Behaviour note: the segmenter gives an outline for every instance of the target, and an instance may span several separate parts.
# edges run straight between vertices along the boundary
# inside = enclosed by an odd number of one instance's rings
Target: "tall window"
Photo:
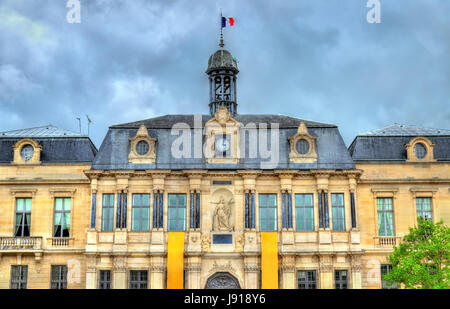
[[[336,270],[335,273],[335,288],[338,289],[347,289],[348,287],[348,274],[347,270]]]
[[[382,289],[396,289],[397,287],[397,283],[389,284],[383,279],[383,276],[389,273],[392,269],[392,265],[388,264],[382,264],[380,268],[381,268],[381,275],[382,285]]]
[[[416,197],[416,202],[417,216],[427,220],[433,220],[432,205],[432,199],[429,197],[418,197],[417,199]]]
[[[132,199],[133,199],[132,210],[132,231],[149,231],[150,206],[150,194],[133,194]]]
[[[392,198],[377,198],[378,225],[378,230],[379,236],[394,236],[394,228],[393,207]]]
[[[344,194],[333,194],[331,195],[332,203],[332,218],[333,230],[336,231],[345,231],[345,219],[344,198]]]
[[[102,215],[102,231],[112,231],[113,229],[114,213],[114,194],[103,194]]]
[[[277,194],[259,194],[259,207],[260,227],[260,231],[277,231]]]
[[[54,237],[69,237],[70,232],[71,214],[71,198],[55,198],[55,202],[54,225]]]
[[[11,271],[10,288],[13,289],[26,289],[27,287],[27,278],[28,266],[24,266],[20,265],[21,266],[11,266]]]
[[[51,289],[66,289],[67,287],[67,266],[65,265],[52,265],[51,268]]]
[[[23,237],[30,236],[31,218],[31,198],[16,198],[16,207],[15,226],[14,235],[17,237]]]
[[[168,194],[168,231],[185,231],[186,205],[186,194]]]
[[[298,289],[316,289],[316,271],[314,270],[310,270],[308,271],[298,271],[298,277],[297,275],[298,285]]]
[[[295,197],[296,222],[296,231],[314,231],[314,216],[313,195],[311,194],[296,194]]]
[[[111,271],[109,270],[100,270],[99,275],[99,289],[110,289],[111,287]]]
[[[132,289],[147,289],[148,273],[146,270],[131,270],[130,273],[129,288]]]

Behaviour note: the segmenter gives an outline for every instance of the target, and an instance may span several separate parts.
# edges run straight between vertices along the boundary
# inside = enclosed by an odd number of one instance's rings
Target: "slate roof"
[[[360,134],[355,138],[349,148],[350,154],[355,162],[362,161],[406,161],[407,159],[405,144],[409,143],[414,137],[421,136],[428,138],[431,142],[435,144],[434,149],[434,158],[438,161],[450,161],[450,130],[443,129],[423,128],[415,126],[398,124],[394,124],[389,126]]]
[[[92,162],[97,152],[97,149],[88,136],[84,136],[80,134],[56,127],[51,125],[37,127],[10,131],[0,132],[0,164],[10,164],[14,159],[13,145],[23,138],[31,138],[42,146],[41,155],[41,163],[85,163]]]
[[[272,123],[278,123],[280,128],[293,128],[297,129],[301,122],[304,122],[307,127],[337,128],[337,126],[333,124],[328,124],[310,121],[306,120],[283,115],[273,114],[236,114],[233,118],[244,125],[251,123],[257,124],[262,123],[269,125]],[[139,121],[115,125],[114,125],[109,128],[138,128],[143,124],[149,129],[171,129],[175,123],[185,123],[192,127],[194,126],[194,118],[192,114],[171,114]],[[209,120],[212,118],[210,114],[195,115],[196,116],[202,116],[202,127]]]
[[[358,135],[359,136],[450,136],[450,130],[443,129],[425,128],[420,127],[416,126],[399,124],[395,123],[395,124],[382,128],[366,132]]]
[[[257,158],[249,158],[248,150],[249,146],[248,136],[246,140],[246,156],[237,164],[207,164],[204,158],[173,158],[171,150],[172,143],[180,136],[171,134],[171,127],[177,123],[185,123],[194,128],[194,117],[199,115],[167,115],[139,121],[111,126],[92,164],[92,168],[102,170],[127,169],[171,169],[175,170],[194,169],[236,170],[241,169],[286,169],[354,169],[355,167],[337,127],[333,125],[309,121],[282,115],[249,115],[240,114],[233,118],[245,125],[250,123],[261,124],[267,124],[267,129],[271,128],[271,123],[279,123],[279,141],[278,164],[270,168],[260,163],[269,161],[258,154]],[[299,124],[304,121],[310,134],[317,137],[316,144],[316,150],[318,154],[318,162],[309,164],[294,164],[289,162],[289,144],[288,137],[296,135]],[[128,155],[130,151],[130,144],[129,139],[135,136],[138,129],[141,124],[146,126],[150,136],[157,139],[156,148],[156,164],[128,164]],[[194,154],[194,136],[193,129],[191,129],[191,153]],[[208,115],[201,115],[202,121],[202,127],[212,117]],[[271,131],[268,130],[267,143],[270,150]]]
[[[31,138],[38,137],[79,137],[83,135],[73,132],[53,126],[54,125],[48,124],[50,125],[43,126],[24,129],[10,131],[0,132],[0,137],[19,137],[23,138],[27,137]]]

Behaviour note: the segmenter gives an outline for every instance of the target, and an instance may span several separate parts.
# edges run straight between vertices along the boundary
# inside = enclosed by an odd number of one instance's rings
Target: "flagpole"
[[[220,42],[219,46],[222,48],[224,47],[223,34],[223,29],[222,22],[223,18],[222,11],[222,7],[220,10]]]

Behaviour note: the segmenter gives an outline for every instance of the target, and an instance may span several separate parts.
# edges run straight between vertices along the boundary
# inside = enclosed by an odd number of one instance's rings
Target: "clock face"
[[[220,152],[225,152],[230,148],[230,144],[227,138],[225,137],[219,137],[221,138],[217,138],[215,144],[215,149]]]
[[[23,146],[20,152],[21,157],[24,161],[28,161],[32,158],[34,153],[34,149],[33,146],[29,145],[24,145],[26,146]]]

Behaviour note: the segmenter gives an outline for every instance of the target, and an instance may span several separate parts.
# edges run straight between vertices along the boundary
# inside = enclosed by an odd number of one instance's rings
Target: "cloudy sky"
[[[208,113],[208,82],[205,73],[208,57],[218,48],[219,12],[235,18],[235,26],[224,30],[226,47],[239,60],[238,97],[238,113],[263,113],[284,114],[310,120],[338,124],[347,146],[356,134],[395,123],[450,129],[450,0],[381,0],[381,24],[367,23],[367,0],[285,0],[281,1],[245,0],[210,1],[202,0],[177,1],[171,0],[81,0],[81,23],[68,23],[66,17],[70,9],[66,7],[67,0],[0,0],[0,131],[52,124],[73,131],[78,131],[77,117],[83,117],[83,133],[87,132],[85,113],[94,121],[89,134],[98,148],[110,125],[139,120],[172,113]]]

